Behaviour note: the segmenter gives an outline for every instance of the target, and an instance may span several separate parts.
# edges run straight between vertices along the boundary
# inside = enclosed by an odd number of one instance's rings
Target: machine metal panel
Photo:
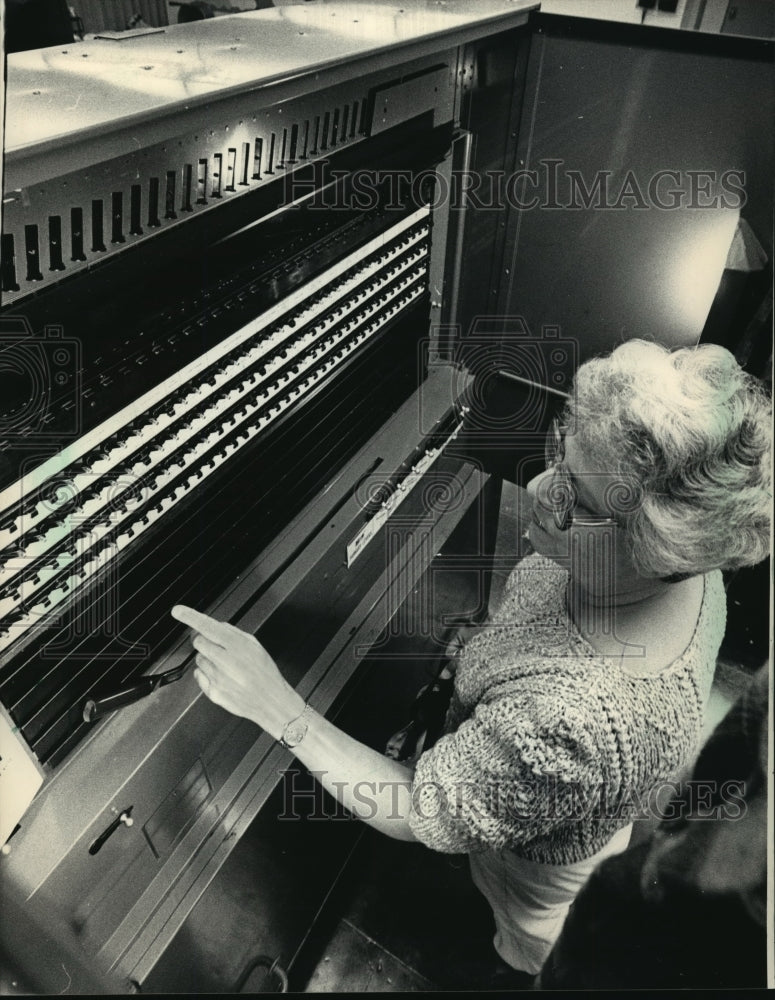
[[[162,694],[113,714],[51,777],[45,795],[37,799],[24,820],[25,832],[2,865],[6,890],[24,897],[31,913],[63,912],[73,905],[72,917],[84,946],[96,954],[101,968],[142,983],[273,790],[289,755],[249,723],[229,716],[204,698],[190,674]],[[396,464],[409,428],[442,415],[449,405],[452,372],[439,369],[393,419],[375,443],[370,443],[325,492],[324,507],[333,512],[280,578],[240,615],[234,615],[260,580],[272,579],[274,568],[283,567],[313,524],[320,526],[321,503],[317,500],[211,611],[253,632],[277,611],[316,564],[326,558],[346,576],[344,553],[361,500],[351,485]],[[323,714],[398,606],[408,578],[415,581],[429,553],[437,551],[482,487],[482,477],[470,467],[451,476],[450,494],[438,510],[433,505],[436,494],[420,488],[419,522],[404,522],[407,537],[390,565],[382,565],[386,552],[371,546],[371,567],[362,567],[365,591],[348,599],[355,603],[335,635],[305,671],[296,688]],[[195,800],[179,809],[180,816],[167,818],[171,793],[196,785]],[[97,852],[90,850],[126,807],[134,807],[133,828],[117,826]],[[163,659],[162,669],[191,658],[188,643],[183,641]],[[372,460],[376,443],[383,463],[375,469]],[[166,834],[157,833],[166,821]]]
[[[539,3],[524,0],[447,0],[441,4],[408,0],[401,5],[389,2],[364,4],[335,2],[275,8],[168,27],[161,32],[119,40],[98,38],[84,43],[13,54],[8,58],[6,148],[11,163],[17,152],[41,143],[70,141],[94,130],[113,131],[129,121],[145,121],[153,113],[186,111],[226,95],[253,90],[336,66],[341,71],[354,60],[373,59],[388,50],[394,63],[404,49],[424,41],[456,43],[455,34],[496,30],[522,22]]]
[[[448,311],[463,236],[446,197],[433,202],[434,175],[448,186],[453,165],[467,163],[468,139],[456,132],[462,44],[525,24],[529,2],[333,4],[231,17],[120,41],[110,39],[11,57],[3,281],[15,342],[27,349],[43,334],[75,337],[82,349],[73,379],[90,410],[78,426],[61,423],[70,398],[62,388],[46,406],[45,440],[28,442],[38,425],[20,424],[4,468],[7,501],[7,626],[25,627],[5,637],[2,698],[46,772],[44,786],[10,839],[2,861],[3,893],[33,931],[23,948],[3,929],[0,945],[44,991],[59,986],[57,969],[36,973],[36,942],[45,932],[89,969],[119,976],[119,992],[148,979],[265,804],[287,757],[249,723],[228,716],[200,695],[189,669],[191,654],[166,613],[173,603],[193,603],[260,636],[299,693],[325,712],[483,488],[487,478],[457,455],[436,454],[453,439],[469,377],[457,364],[439,365],[438,328]],[[380,187],[375,208],[310,207],[254,164],[270,147],[284,172],[306,152],[348,175],[375,167],[419,180],[420,208],[403,196],[388,212],[388,192]],[[34,470],[59,450],[73,478],[73,511],[34,485]],[[130,460],[166,493],[108,495],[120,463]],[[143,681],[176,672],[178,684],[132,705],[138,674]],[[406,491],[399,519],[374,517],[387,491]],[[374,534],[348,567],[347,547],[371,518]],[[232,148],[254,162],[243,198]],[[121,576],[121,634],[99,630],[120,617],[101,598],[116,597]],[[312,145],[309,125],[330,115],[329,142]],[[375,93],[386,95],[391,118],[372,129]],[[171,391],[141,415],[129,406],[166,387]],[[23,280],[15,281],[6,262],[14,243]],[[42,598],[44,632],[32,618],[31,596]],[[233,120],[250,122],[251,133],[237,146]],[[323,27],[346,13],[350,26],[340,35]],[[244,50],[231,50],[231,32],[245,27]],[[126,522],[128,551],[110,533]],[[33,98],[45,98],[50,117],[35,115]],[[78,579],[61,579],[76,552]],[[175,57],[184,55],[189,69],[175,76]],[[94,608],[95,628],[80,629]],[[187,176],[191,201],[180,203]]]
[[[579,363],[630,338],[654,339],[675,348],[698,342],[720,281],[738,218],[746,219],[769,256],[771,248],[773,142],[771,122],[775,116],[772,43],[655,28],[644,28],[541,16],[533,41],[525,105],[513,175],[517,179],[508,198],[507,243],[497,311],[522,317],[537,337],[543,327],[556,325],[579,342]]]
[[[286,203],[306,195],[330,158],[385,127],[372,128],[372,95],[378,91],[384,104],[390,103],[392,125],[427,112],[435,126],[452,119],[456,64],[454,50],[438,54],[439,66],[429,67],[421,60],[402,64],[401,73],[413,74],[412,85],[424,87],[429,99],[420,110],[393,96],[407,85],[395,82],[396,68],[283,102],[257,104],[254,95],[234,96],[199,111],[202,121],[190,121],[186,115],[170,119],[168,132],[161,141],[150,143],[146,128],[125,133],[132,148],[119,153],[101,140],[89,148],[78,147],[34,157],[7,169],[3,211],[2,304],[10,304],[174,227],[184,225],[194,216],[211,211],[282,178]],[[65,172],[49,176],[56,166],[65,167]]]

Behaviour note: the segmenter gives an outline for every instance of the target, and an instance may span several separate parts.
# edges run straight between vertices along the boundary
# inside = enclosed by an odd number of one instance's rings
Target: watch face
[[[301,741],[306,733],[308,727],[307,723],[299,720],[295,720],[287,725],[283,734],[283,740],[287,745],[292,747],[298,745]]]

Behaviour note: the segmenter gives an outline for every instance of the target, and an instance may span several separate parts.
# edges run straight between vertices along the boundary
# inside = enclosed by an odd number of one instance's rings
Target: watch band
[[[306,735],[309,725],[309,716],[312,712],[312,708],[309,704],[305,704],[304,708],[298,717],[288,722],[284,728],[279,740],[280,745],[287,749],[292,749],[298,746]]]

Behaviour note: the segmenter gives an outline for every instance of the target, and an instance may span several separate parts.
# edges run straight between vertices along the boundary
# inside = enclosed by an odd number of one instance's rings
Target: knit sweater
[[[409,824],[418,840],[438,851],[457,853],[506,848],[531,861],[565,865],[590,857],[605,846],[617,830],[639,817],[660,815],[677,775],[692,762],[699,743],[703,717],[726,620],[726,602],[720,571],[705,574],[702,605],[694,633],[683,653],[660,672],[637,674],[636,659],[627,659],[627,666],[596,651],[575,626],[566,609],[567,571],[540,555],[529,555],[510,576],[498,614],[465,647],[460,657],[444,734],[433,748],[419,756],[413,781],[413,807]]]

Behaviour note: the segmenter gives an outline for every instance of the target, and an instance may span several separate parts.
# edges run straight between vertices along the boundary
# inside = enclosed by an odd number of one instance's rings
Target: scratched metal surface
[[[363,3],[323,2],[312,5],[293,5],[220,17],[136,34],[127,34],[8,55],[5,148],[9,154],[65,137],[112,128],[164,108],[202,106],[214,98],[270,85],[275,81],[309,73],[421,41],[443,37],[468,27],[492,22],[494,28],[519,19],[538,4],[532,0],[406,0]]]

